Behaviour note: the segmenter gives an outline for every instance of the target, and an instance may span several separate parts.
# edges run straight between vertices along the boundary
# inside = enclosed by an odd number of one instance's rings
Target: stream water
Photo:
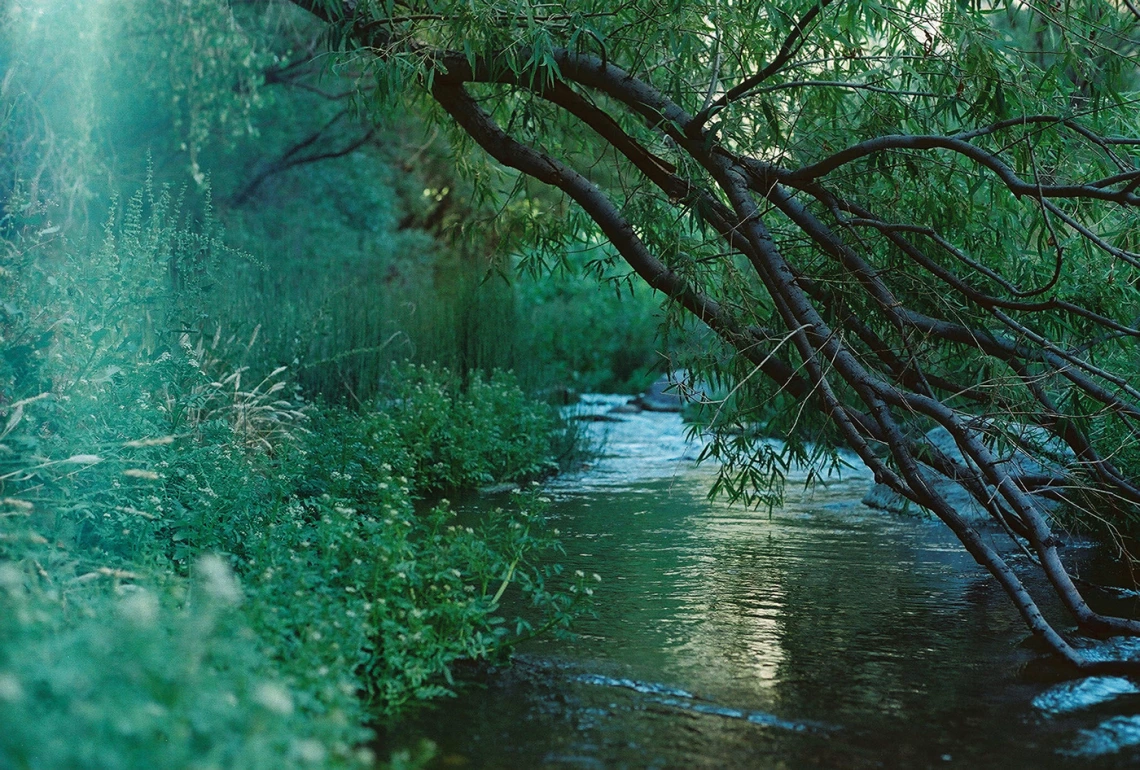
[[[1140,686],[1117,677],[1069,679],[1032,646],[1020,620],[998,587],[939,523],[873,511],[859,504],[870,480],[865,470],[852,470],[802,492],[793,477],[786,505],[770,514],[706,499],[714,470],[692,463],[698,448],[688,443],[678,415],[642,413],[592,425],[607,434],[604,457],[582,474],[560,478],[550,486],[556,526],[563,532],[567,567],[604,576],[596,588],[596,617],[581,619],[573,640],[540,640],[529,644],[511,667],[483,673],[457,696],[388,728],[380,740],[383,753],[426,737],[439,746],[433,768],[603,768],[1140,767]],[[1097,562],[1077,544],[1069,552],[1088,566]],[[613,403],[597,396],[586,406],[600,413]],[[1046,605],[1050,617],[1066,628],[1060,611]]]

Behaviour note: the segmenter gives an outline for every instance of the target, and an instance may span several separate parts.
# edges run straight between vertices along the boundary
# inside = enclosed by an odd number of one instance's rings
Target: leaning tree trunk
[[[1003,529],[1027,543],[1054,592],[1083,631],[1140,635],[1138,621],[1098,614],[1088,606],[1063,563],[1038,493],[1041,480],[1021,476],[1001,461],[991,437],[1001,428],[978,415],[1028,403],[1034,410],[1016,419],[1032,422],[1069,447],[1079,467],[1066,481],[1129,504],[1140,504],[1140,489],[1103,455],[1077,419],[1057,403],[1055,382],[1124,425],[1128,436],[1140,432],[1140,394],[1125,377],[1097,366],[1088,355],[1044,333],[1046,317],[1098,329],[1105,340],[1140,337],[1134,325],[1050,293],[1068,259],[1057,230],[1124,265],[1140,269],[1140,256],[1099,233],[1077,209],[1085,203],[1136,211],[1140,173],[1113,148],[1140,141],[1099,135],[1068,116],[1028,115],[946,135],[884,135],[853,144],[805,166],[790,168],[742,152],[708,126],[715,115],[752,94],[791,61],[809,22],[827,7],[826,1],[804,14],[769,65],[692,114],[643,79],[601,56],[554,46],[541,76],[517,74],[493,52],[483,55],[433,49],[350,4],[294,0],[343,32],[346,39],[381,59],[413,51],[431,66],[422,83],[455,123],[496,161],[561,191],[575,202],[640,278],[706,324],[720,339],[787,393],[816,406],[883,485],[937,515],[1002,586],[1033,634],[1067,662],[1083,670],[1140,671],[1140,662],[1087,660],[1046,621],[1030,593],[1005,559],[928,481],[929,469],[963,486]],[[875,200],[855,200],[828,180],[868,159],[903,152],[953,158],[1036,213],[1055,250],[1053,277],[1044,287],[1026,288],[1000,274],[932,226],[877,215]],[[743,310],[747,297],[717,294],[653,252],[628,195],[592,180],[580,162],[518,137],[519,131],[501,125],[476,97],[488,86],[540,101],[590,134],[592,141],[621,157],[622,189],[650,189],[681,218],[697,219],[712,228],[724,254],[740,256],[767,297],[779,325],[765,327]],[[1064,184],[1007,163],[1001,145],[1059,132],[1069,134],[1118,165],[1119,174]],[[916,307],[899,293],[888,270],[876,264],[871,235],[905,260],[916,279],[933,284],[971,314]],[[1004,370],[1003,388],[985,387],[937,366],[916,349],[929,344],[962,350]],[[797,259],[770,230],[773,221],[794,229],[820,261]],[[951,434],[963,460],[941,452],[924,438],[928,426],[940,426]]]

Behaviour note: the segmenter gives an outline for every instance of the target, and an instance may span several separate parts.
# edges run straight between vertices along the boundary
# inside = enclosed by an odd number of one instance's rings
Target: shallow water
[[[501,768],[1126,767],[1140,764],[1140,686],[1119,676],[1068,680],[1034,649],[1019,619],[996,584],[937,522],[898,517],[864,508],[858,501],[870,482],[865,470],[851,470],[801,494],[793,482],[787,504],[770,514],[706,500],[713,472],[692,462],[700,449],[687,442],[677,415],[642,413],[593,427],[608,432],[605,457],[581,475],[562,478],[551,486],[556,523],[564,535],[567,567],[604,576],[596,591],[596,617],[580,620],[576,639],[534,641],[510,669],[483,673],[456,698],[390,727],[380,742],[383,752],[426,736],[440,747],[434,767]],[[602,412],[611,402],[597,398],[592,408]],[[1066,626],[1058,611],[1045,605],[1051,617]]]

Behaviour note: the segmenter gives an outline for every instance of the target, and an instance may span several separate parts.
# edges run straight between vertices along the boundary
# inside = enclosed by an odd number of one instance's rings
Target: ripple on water
[[[1132,660],[1140,660],[1140,638],[1134,637],[1113,637],[1104,641],[1092,640],[1087,641],[1080,647],[1080,651],[1088,660],[1097,661],[1121,659]]]
[[[735,708],[721,705],[703,699],[685,690],[667,685],[624,678],[618,678],[597,674],[583,674],[575,677],[576,681],[589,684],[627,689],[646,695],[659,696],[651,699],[653,703],[698,714],[723,717],[729,719],[741,720],[757,725],[795,732],[828,731],[835,728],[816,722],[787,720],[767,712]]]
[[[715,462],[699,466],[695,463],[705,447],[704,439],[691,433],[676,413],[644,412],[614,415],[614,420],[583,422],[586,432],[602,446],[603,454],[585,473],[564,475],[549,485],[556,494],[571,490],[578,493],[601,489],[622,490],[635,494],[644,494],[643,483],[655,480],[671,480],[676,482],[697,477],[709,480],[715,473]],[[785,470],[789,493],[811,476],[816,479],[815,494],[826,496],[829,490],[839,493],[858,488],[860,496],[873,476],[853,452],[840,452],[844,467],[838,472],[828,469],[817,475],[794,463]],[[588,394],[579,403],[565,409],[566,416],[606,415],[612,408],[626,404],[626,397]],[[783,443],[771,440],[771,444],[779,450]]]
[[[584,674],[574,678],[579,682],[601,686],[618,687],[635,691],[644,694],[665,695],[689,699],[696,698],[693,694],[680,688],[676,688],[661,684],[643,682],[626,678],[616,678],[598,674]]]

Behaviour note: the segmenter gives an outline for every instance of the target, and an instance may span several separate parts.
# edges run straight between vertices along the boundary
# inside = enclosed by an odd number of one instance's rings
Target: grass
[[[149,188],[128,201],[97,244],[42,238],[26,229],[5,256],[4,314],[0,321],[0,692],[0,768],[369,767],[376,761],[364,747],[371,717],[452,691],[451,668],[457,661],[500,656],[537,629],[502,612],[501,603],[537,606],[540,629],[564,629],[586,596],[580,576],[564,575],[555,561],[560,547],[544,524],[544,501],[533,491],[474,524],[461,526],[447,504],[416,506],[423,496],[499,481],[525,482],[555,470],[558,424],[550,409],[526,397],[511,375],[470,373],[466,378],[437,367],[387,365],[377,397],[351,408],[308,401],[294,379],[296,368],[267,363],[259,332],[240,337],[201,312],[211,281],[210,262],[229,253],[210,223],[187,231],[174,197]]]

